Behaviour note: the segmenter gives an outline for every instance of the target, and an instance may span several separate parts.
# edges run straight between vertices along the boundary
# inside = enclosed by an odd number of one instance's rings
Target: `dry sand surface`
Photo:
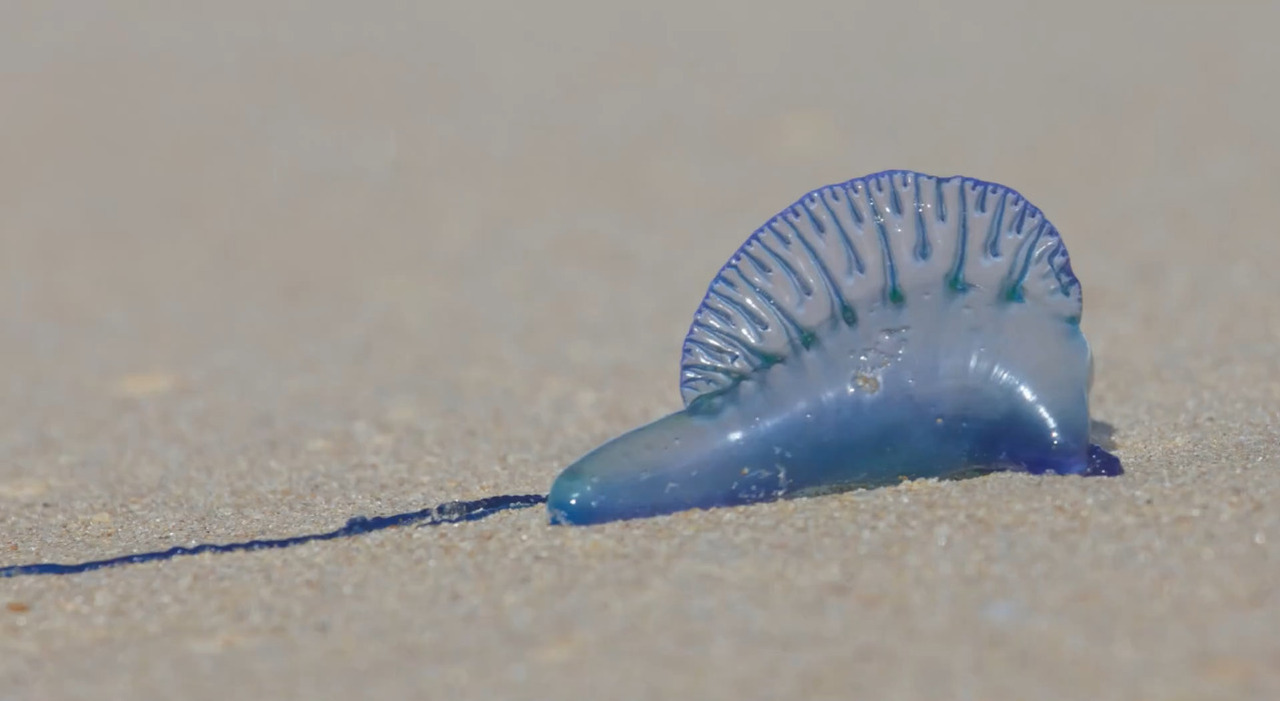
[[[675,373],[682,334],[711,274],[753,228],[807,189],[890,167],[972,175],[1016,186],[1047,212],[1064,234],[1086,293],[1085,329],[1097,356],[1094,417],[1111,425],[1128,474],[1115,480],[1000,475],[576,529],[550,527],[538,507],[442,528],[403,528],[279,551],[188,557],[73,576],[0,579],[0,699],[474,698],[479,699],[1280,699],[1280,128],[1280,6],[1275,3],[899,3],[299,2],[69,2],[6,0],[0,21],[0,565],[77,561],[184,545],[328,531],[355,515],[396,514],[449,500],[545,491],[560,468],[604,439],[679,407]]]

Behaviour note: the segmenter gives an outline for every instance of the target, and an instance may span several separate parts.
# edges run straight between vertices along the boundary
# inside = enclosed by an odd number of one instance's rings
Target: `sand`
[[[885,3],[500,3],[292,2],[144,3],[8,1],[0,18],[0,565],[78,561],[178,546],[337,529],[351,516],[406,512],[449,500],[545,491],[561,467],[606,438],[680,407],[675,377],[681,338],[709,277],[751,230],[807,189],[890,167],[972,175],[1018,187],[1059,225],[1085,288],[1085,329],[1097,357],[1094,416],[1109,425],[1128,473],[1117,480],[996,475],[578,529],[549,527],[539,508],[465,524],[401,529],[278,551],[193,557],[71,576],[0,579],[0,699],[474,698],[479,699],[1280,699],[1280,222],[1275,213],[1280,181],[1280,7],[1272,3]]]

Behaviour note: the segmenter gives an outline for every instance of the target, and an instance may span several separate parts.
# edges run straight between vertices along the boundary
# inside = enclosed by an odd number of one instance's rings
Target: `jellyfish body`
[[[755,231],[713,279],[685,340],[680,378],[684,409],[605,443],[564,470],[551,489],[547,505],[554,523],[586,524],[888,484],[902,480],[1000,470],[1083,475],[1119,473],[1119,461],[1088,441],[1092,357],[1080,327],[1081,291],[1058,233],[1040,211],[1011,189],[965,177],[942,178],[894,170],[813,191]]]

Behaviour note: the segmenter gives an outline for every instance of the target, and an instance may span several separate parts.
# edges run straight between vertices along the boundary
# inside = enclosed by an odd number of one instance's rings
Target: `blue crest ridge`
[[[717,282],[727,281],[744,261],[759,275],[768,277],[779,268],[802,296],[811,296],[815,288],[829,290],[840,316],[849,324],[857,323],[859,297],[865,297],[868,290],[841,286],[831,267],[831,261],[820,258],[796,224],[805,220],[798,213],[803,210],[817,238],[829,230],[837,230],[848,261],[852,260],[858,275],[865,274],[864,254],[858,251],[840,218],[823,195],[845,200],[853,225],[861,227],[868,221],[874,222],[879,239],[881,264],[885,278],[880,301],[904,303],[907,292],[900,283],[890,235],[885,226],[885,215],[900,216],[906,211],[901,202],[908,192],[912,202],[915,243],[912,260],[929,263],[934,252],[927,233],[920,180],[933,181],[934,220],[948,225],[944,187],[957,186],[973,194],[974,215],[992,214],[983,235],[985,256],[1001,260],[1002,235],[1023,231],[1028,220],[1039,220],[1048,235],[1057,241],[1058,233],[1039,209],[1013,188],[966,176],[937,177],[909,170],[888,170],[811,190],[761,225],[734,253],[716,275],[687,332],[681,372],[681,394],[686,405],[703,392],[722,390],[745,375],[741,372],[714,371],[715,364],[689,360],[705,327],[700,316],[724,317],[718,306],[724,303],[714,291]],[[763,248],[768,256],[776,258],[780,253],[762,242],[772,238],[785,243],[775,226],[785,224],[795,239],[821,271],[817,280],[797,279],[794,269],[784,260],[765,266],[754,249]],[[961,195],[957,202],[960,212],[956,225],[955,263],[943,284],[956,292],[966,292],[971,288],[965,274],[966,264],[973,261],[967,250],[970,219],[967,198]],[[1067,297],[1079,287],[1064,248],[1058,245],[1041,263],[1054,273],[1062,296]],[[767,291],[754,288],[760,302],[793,329],[797,327],[790,311]],[[1021,291],[1016,289],[1030,272],[1035,242],[1025,247],[1027,267],[1021,274],[1011,276],[1003,297],[1012,300],[1021,300]],[[734,306],[758,328],[768,324],[749,311],[751,305],[735,301]],[[886,208],[879,210],[872,191],[885,195]],[[809,204],[820,203],[828,221],[824,223]],[[1005,211],[1016,207],[1016,215],[1008,222]],[[863,214],[856,201],[864,201],[868,213]],[[713,335],[724,338],[724,329],[718,329]],[[1080,316],[1078,311],[1065,316]]]

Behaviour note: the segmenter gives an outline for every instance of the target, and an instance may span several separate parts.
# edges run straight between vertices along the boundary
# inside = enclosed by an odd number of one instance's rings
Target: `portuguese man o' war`
[[[680,383],[684,409],[609,441],[562,471],[547,495],[502,495],[374,518],[356,517],[334,530],[283,538],[179,547],[72,564],[44,563],[0,567],[0,577],[72,574],[187,555],[278,549],[412,524],[427,526],[478,520],[496,513],[546,504],[552,523],[587,524],[891,484],[905,479],[944,478],[1002,470],[1093,476],[1122,474],[1119,459],[1089,441],[1092,356],[1081,330],[1082,292],[1058,232],[1038,209],[1008,187],[964,177],[943,178],[907,171],[886,171],[810,192],[753,233],[712,280],[683,343]]]
[[[887,171],[812,191],[757,229],[713,278],[684,341],[679,380],[684,409],[605,443],[565,469],[554,482],[546,503],[553,523],[588,524],[892,484],[905,479],[940,478],[1003,470],[1070,475],[1118,475],[1120,460],[1089,441],[1092,356],[1081,330],[1082,296],[1063,241],[1043,213],[1011,188],[966,177],[938,177],[907,171]]]

